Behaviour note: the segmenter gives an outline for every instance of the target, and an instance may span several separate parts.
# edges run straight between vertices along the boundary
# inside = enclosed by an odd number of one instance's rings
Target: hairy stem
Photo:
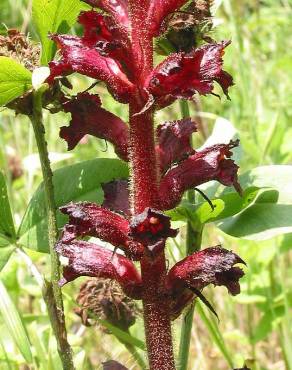
[[[148,34],[148,26],[145,17],[148,1],[141,0],[139,4],[130,1],[132,30],[132,46],[136,53],[136,61],[135,75],[137,90],[136,95],[130,103],[129,117],[130,123],[130,146],[131,178],[132,184],[131,193],[133,213],[141,213],[147,207],[159,209],[158,188],[159,175],[155,151],[153,112],[149,109],[143,113],[143,109],[147,103],[147,97],[143,88],[145,80],[153,67],[153,40]],[[141,262],[141,270],[143,285],[143,295],[144,321],[146,341],[150,370],[175,370],[171,331],[171,326],[168,301],[164,296],[164,281],[166,273],[166,262],[164,252],[153,258],[145,255]]]
[[[39,89],[34,92],[33,103],[33,113],[30,119],[32,124],[37,145],[42,169],[45,198],[45,204],[47,212],[48,228],[48,236],[51,260],[51,281],[45,283],[43,291],[44,299],[46,303],[51,323],[57,342],[58,350],[64,370],[72,370],[74,367],[71,348],[67,340],[67,336],[63,304],[62,293],[58,283],[60,279],[60,263],[55,248],[58,232],[56,220],[56,208],[54,196],[54,192],[52,178],[52,173],[48,153],[47,144],[45,138],[45,131],[43,123],[42,104],[42,98],[43,94],[46,89],[46,85],[42,85]]]
[[[187,369],[189,354],[192,328],[195,306],[196,305],[192,304],[183,316],[182,319],[182,324],[180,341],[179,352],[179,362],[180,370],[185,370]],[[198,225],[195,230],[194,225],[190,222],[187,223],[186,240],[186,255],[189,255],[200,249],[201,247],[202,225]],[[181,112],[184,119],[185,118],[190,117],[190,113],[189,109],[188,102],[183,100],[180,103]],[[195,203],[195,196],[193,190],[189,190],[187,193],[187,198],[190,203]]]

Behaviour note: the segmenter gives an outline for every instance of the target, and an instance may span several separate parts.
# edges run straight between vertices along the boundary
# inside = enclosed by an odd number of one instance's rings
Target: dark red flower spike
[[[228,144],[220,144],[209,147],[190,156],[175,167],[168,171],[161,181],[159,190],[160,194],[160,202],[161,209],[170,209],[175,207],[180,201],[185,191],[212,180],[216,180],[224,185],[229,186],[233,185],[238,192],[242,192],[237,177],[238,166],[230,158],[232,154],[231,149],[238,145],[239,141],[232,141]]]
[[[68,142],[68,150],[72,150],[83,137],[87,134],[93,135],[98,138],[104,139],[112,143],[118,156],[124,160],[127,160],[128,150],[128,127],[120,118],[102,108],[100,98],[96,95],[92,95],[86,92],[77,94],[77,96],[71,99],[66,101],[62,104],[65,112],[71,112],[71,119],[69,127],[62,127],[60,131],[60,136]]]
[[[141,297],[141,278],[133,263],[127,258],[120,254],[113,252],[95,244],[80,240],[70,241],[70,244],[65,244],[60,241],[57,245],[56,250],[60,255],[69,259],[67,264],[63,268],[63,278],[60,282],[61,286],[81,276],[108,278],[115,280],[119,283],[127,295],[133,298],[140,299]]]
[[[155,98],[165,97],[169,95],[176,98],[190,99],[196,92],[202,95],[211,94],[214,88],[214,81],[218,82],[227,96],[228,88],[233,84],[232,77],[226,72],[222,70],[224,49],[230,44],[230,41],[225,42],[207,44],[188,53],[178,53],[172,54],[164,61],[156,67],[150,76],[145,87]]]
[[[245,274],[240,267],[233,266],[239,263],[242,264],[246,264],[239,256],[232,252],[219,247],[211,247],[195,253],[178,262],[169,272],[166,279],[166,287],[172,296],[180,295],[184,288],[191,289],[193,288],[200,291],[209,284],[213,284],[216,286],[220,286],[224,285],[233,296],[240,293],[239,279]]]
[[[160,165],[161,170],[163,171],[169,168],[172,163],[180,161],[193,152],[191,145],[191,134],[197,130],[196,124],[190,118],[186,118],[181,120],[171,122],[167,122],[157,127],[157,135],[159,144],[156,147],[156,151],[158,154]]]

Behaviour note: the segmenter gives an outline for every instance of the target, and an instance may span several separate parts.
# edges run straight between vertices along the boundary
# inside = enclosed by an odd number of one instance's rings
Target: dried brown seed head
[[[0,35],[0,56],[5,56],[14,59],[31,71],[39,66],[40,52],[40,46],[32,42],[26,35],[15,29],[9,29],[6,36]]]
[[[75,311],[81,318],[84,325],[89,326],[96,324],[97,322],[96,318],[106,320],[111,324],[125,331],[135,323],[136,317],[138,310],[137,306],[134,301],[125,295],[118,283],[108,279],[90,279],[81,285],[79,294],[77,298],[77,302],[80,307],[76,308]],[[101,325],[99,326],[105,333],[111,333],[108,329]]]

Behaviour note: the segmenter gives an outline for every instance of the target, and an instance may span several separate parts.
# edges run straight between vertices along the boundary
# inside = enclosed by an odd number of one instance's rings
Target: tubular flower
[[[83,137],[87,134],[106,140],[112,143],[116,152],[122,159],[127,160],[128,142],[128,127],[120,118],[102,108],[101,107],[101,99],[96,95],[92,95],[88,93],[79,93],[77,96],[63,103],[63,108],[65,112],[70,112],[72,118],[69,127],[62,127],[60,131],[60,137],[66,140],[68,144],[68,150],[72,150]]]
[[[61,239],[64,244],[69,244],[78,237],[91,236],[99,238],[121,249],[134,260],[139,259],[142,257],[144,250],[143,246],[134,240],[129,236],[130,232],[130,226],[129,221],[120,215],[98,205],[93,203],[85,202],[75,204],[71,203],[66,206],[60,208],[62,213],[69,215],[69,223],[64,227]]]
[[[161,209],[170,209],[176,206],[180,201],[185,191],[211,180],[216,180],[227,186],[233,185],[239,193],[241,190],[237,177],[237,173],[238,167],[233,160],[229,159],[232,154],[231,149],[238,145],[239,141],[232,141],[228,144],[220,144],[209,147],[190,156],[175,167],[169,170],[161,180],[159,189],[160,195]]]
[[[159,34],[163,31],[163,27],[160,27],[167,16],[172,14],[173,13],[185,4],[188,0],[154,0],[156,1],[151,1],[150,4],[148,13],[148,17],[150,25],[150,31],[152,31],[153,36],[159,36]]]
[[[188,155],[193,152],[193,149],[190,142],[191,134],[197,130],[196,124],[189,118],[171,122],[167,122],[157,127],[157,134],[159,143],[156,147],[156,151],[158,155],[161,169],[163,171],[170,167],[171,163],[177,162],[181,160]]]
[[[156,98],[164,98],[169,95],[176,98],[190,99],[197,92],[202,95],[213,93],[214,81],[218,82],[228,97],[228,88],[233,85],[232,77],[226,72],[222,70],[224,49],[230,44],[230,41],[224,41],[220,43],[210,43],[203,46],[188,53],[181,52],[172,54],[154,69],[152,73],[149,77],[145,88]]]
[[[233,265],[239,264],[246,264],[239,256],[232,252],[219,247],[211,247],[195,253],[176,263],[170,270],[166,278],[166,287],[169,293],[173,298],[173,307],[175,307],[176,312],[180,312],[188,302],[190,291],[196,294],[200,294],[200,291],[208,285],[213,284],[216,286],[220,286],[224,285],[232,295],[236,295],[240,293],[239,279],[245,274],[239,267]]]
[[[63,267],[63,277],[60,283],[61,286],[81,276],[85,276],[105,278],[109,278],[117,281],[121,286],[127,295],[134,298],[139,299],[141,294],[141,278],[133,263],[129,259],[122,255],[111,251],[95,244],[80,240],[70,241],[70,244],[64,244],[61,240],[57,245],[56,249],[58,253],[64,257],[68,258],[68,264]]]
[[[49,64],[51,72],[48,81],[50,83],[56,76],[67,75],[76,72],[101,80],[107,83],[109,89],[113,94],[116,99],[122,102],[127,102],[135,86],[131,83],[123,69],[122,64],[131,61],[130,52],[127,48],[127,40],[123,40],[123,35],[111,24],[111,20],[94,11],[82,12],[79,18],[79,22],[84,26],[84,33],[83,37],[64,35],[55,35],[50,36],[60,49],[62,58],[58,61],[54,61]]]

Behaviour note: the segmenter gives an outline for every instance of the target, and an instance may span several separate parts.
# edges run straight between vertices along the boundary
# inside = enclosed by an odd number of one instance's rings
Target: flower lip
[[[240,293],[239,279],[245,274],[236,264],[246,264],[237,254],[217,246],[218,247],[211,247],[195,253],[178,262],[169,272],[167,276],[166,283],[167,289],[175,295],[175,292],[179,292],[183,287],[196,289],[200,291],[209,284],[213,284],[217,286],[224,285],[233,296]]]
[[[134,216],[130,224],[131,236],[136,240],[147,246],[155,245],[159,242],[163,240],[163,243],[167,237],[175,237],[178,231],[170,228],[170,218],[162,213],[154,209],[147,207],[143,212],[139,214]]]
[[[183,52],[177,53],[173,53],[154,69],[147,81],[145,86],[150,93],[156,98],[160,98],[169,95],[176,98],[191,99],[196,92],[202,95],[211,94],[214,88],[214,80],[221,85],[224,93],[228,96],[228,88],[233,85],[232,77],[226,72],[222,70],[224,49],[230,44],[230,41],[223,41],[219,43],[212,43],[204,45],[199,48],[195,49],[188,53]]]

